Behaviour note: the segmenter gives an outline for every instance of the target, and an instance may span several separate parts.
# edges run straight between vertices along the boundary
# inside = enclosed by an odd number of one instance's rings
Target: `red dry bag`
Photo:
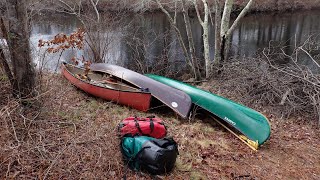
[[[119,124],[118,129],[119,132],[121,136],[129,135],[132,136],[140,135],[153,137],[156,138],[164,138],[166,135],[167,131],[165,126],[162,120],[153,116],[151,117],[144,118],[136,117],[129,117],[125,119]]]

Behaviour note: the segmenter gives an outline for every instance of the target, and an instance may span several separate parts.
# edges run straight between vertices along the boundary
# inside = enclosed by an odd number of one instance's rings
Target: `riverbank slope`
[[[215,123],[209,118],[201,115],[192,120],[181,120],[171,112],[165,112],[155,109],[148,113],[144,113],[90,96],[74,87],[63,76],[50,74],[45,76],[42,84],[46,91],[38,97],[41,106],[35,102],[28,107],[22,108],[15,99],[11,98],[9,82],[4,78],[0,78],[1,95],[0,100],[0,111],[2,119],[0,123],[0,179],[18,178],[31,179],[35,178],[62,179],[98,178],[107,179],[121,179],[125,173],[127,178],[152,179],[149,175],[135,173],[126,169],[121,157],[119,146],[120,141],[117,136],[117,124],[126,117],[135,115],[145,117],[151,115],[155,115],[163,119],[168,127],[169,134],[178,142],[180,154],[173,172],[159,178],[166,179],[238,179],[246,178],[251,179],[320,179],[320,141],[319,130],[314,122],[299,117],[292,119],[281,119],[275,116],[271,109],[263,107],[258,110],[268,117],[271,123],[272,131],[270,140],[262,146],[258,152],[254,152],[219,125]],[[211,90],[220,95],[239,100],[235,92],[217,81],[213,80],[202,85],[202,87],[217,87]]]

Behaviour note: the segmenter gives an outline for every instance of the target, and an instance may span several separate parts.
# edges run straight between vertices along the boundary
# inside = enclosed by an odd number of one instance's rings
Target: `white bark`
[[[225,0],[225,3],[223,13],[221,20],[220,33],[220,56],[222,60],[224,60],[228,58],[228,56],[230,45],[230,39],[232,34],[234,30],[238,25],[240,21],[246,14],[250,8],[253,2],[253,0],[249,0],[245,7],[240,13],[236,19],[233,23],[229,29],[230,19],[230,17],[234,0]],[[216,13],[216,20],[218,15],[219,17],[221,15]],[[217,47],[215,50],[218,51]],[[217,4],[218,4],[217,0],[216,3]]]
[[[214,64],[216,65],[220,64],[221,58],[221,38],[220,29],[219,29],[221,26],[221,15],[220,17],[221,12],[220,5],[218,0],[215,0],[215,25],[214,23],[215,30],[215,49],[214,60]]]
[[[186,9],[185,1],[181,1],[182,5],[182,11],[185,23],[186,31],[188,39],[188,43],[189,47],[191,61],[192,63],[192,67],[195,77],[196,80],[199,80],[200,78],[200,74],[198,65],[196,59],[194,43],[193,38],[191,26],[190,21],[188,14],[188,11]]]
[[[221,21],[221,29],[220,33],[222,37],[226,34],[229,28],[230,18],[231,13],[233,4],[233,0],[226,0],[225,2],[224,9]]]
[[[208,32],[209,25],[208,20],[209,12],[208,5],[206,0],[202,0],[204,7],[204,17],[203,21],[199,12],[196,0],[193,1],[193,2],[195,6],[196,11],[198,19],[203,29],[203,36],[204,54],[205,64],[206,74],[206,78],[208,78],[211,72],[211,66],[209,48],[209,43]]]
[[[236,19],[233,23],[231,27],[229,29],[226,34],[227,37],[230,37],[235,28],[237,27],[240,21],[246,14],[250,8],[253,2],[253,0],[249,0],[249,1],[245,7],[240,13]]]
[[[207,0],[202,0],[204,4],[204,10],[205,10],[203,26],[203,37],[204,49],[204,53],[206,68],[206,78],[208,78],[211,72],[211,65],[209,49],[209,39],[208,35],[209,29],[208,31],[209,26],[208,19],[209,12],[208,11],[208,5],[206,1]]]

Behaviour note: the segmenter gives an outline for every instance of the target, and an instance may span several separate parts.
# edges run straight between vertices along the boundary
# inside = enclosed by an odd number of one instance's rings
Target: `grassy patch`
[[[182,160],[180,159],[182,158],[178,158],[176,162],[176,166],[177,170],[184,172],[190,172],[192,169],[192,162],[185,162]]]
[[[192,171],[190,175],[190,180],[207,180],[208,179],[206,175],[200,172],[196,171]]]
[[[7,76],[6,75],[0,74],[0,81],[8,81],[9,80]]]

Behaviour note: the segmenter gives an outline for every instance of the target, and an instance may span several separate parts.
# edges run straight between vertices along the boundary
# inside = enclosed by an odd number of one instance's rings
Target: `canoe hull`
[[[72,73],[67,70],[64,64],[62,64],[61,69],[62,69],[62,73],[67,80],[68,80],[74,85],[80,89],[94,96],[107,100],[112,101],[118,104],[125,105],[144,112],[148,110],[150,106],[151,95],[150,93],[140,92],[121,91],[119,90],[106,88],[94,85],[87,82],[74,76]]]
[[[181,90],[187,93],[191,98],[193,103],[199,106],[215,115],[219,117],[219,121],[223,121],[238,130],[248,138],[253,141],[257,141],[259,145],[263,144],[269,138],[270,134],[270,125],[266,117],[254,110],[225,98],[219,96],[184,83],[175,80],[160,76],[149,74],[145,76],[147,76],[158,81],[170,86]]]
[[[154,80],[143,75],[125,68],[115,65],[108,64],[104,63],[95,63],[90,66],[90,70],[97,71],[106,72],[123,80],[143,89],[147,89],[152,95],[177,113],[183,118],[187,118],[190,111],[191,105],[192,104],[189,95],[180,90],[176,89]]]

